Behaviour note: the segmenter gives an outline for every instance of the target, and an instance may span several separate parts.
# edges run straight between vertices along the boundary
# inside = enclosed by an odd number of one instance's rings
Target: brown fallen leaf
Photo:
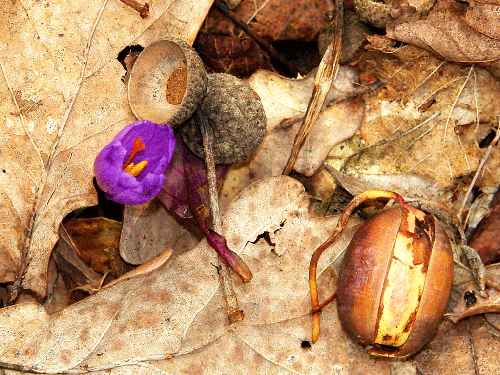
[[[327,14],[331,14],[334,8],[332,4],[319,0],[313,0],[306,3],[294,2],[285,2],[281,0],[243,0],[240,5],[233,10],[236,16],[245,22],[249,23],[256,32],[265,39],[273,41],[280,40],[295,40],[310,41],[315,39],[318,33],[328,22]],[[237,35],[240,31],[228,18],[215,9],[211,9],[207,17],[205,25],[201,31],[206,33],[222,35]]]
[[[489,70],[498,77],[500,73],[500,42],[497,37],[500,33],[500,5],[494,2],[439,0],[436,5],[425,19],[419,20],[406,8],[401,9],[395,20],[387,25],[387,36],[393,39],[412,44],[436,53],[449,61],[468,63],[477,63]]]
[[[479,317],[473,317],[455,324],[445,320],[442,324],[434,340],[419,354],[415,358],[418,370],[417,374],[428,375],[459,375],[482,374],[494,375],[497,371],[498,367],[497,353],[498,349],[497,341],[488,333],[484,327],[484,320]]]
[[[118,249],[120,241],[120,236],[122,228],[122,223],[102,217],[94,218],[74,218],[66,221],[63,225],[72,242],[75,246],[76,250],[85,263],[91,266],[94,271],[104,274],[110,271],[109,249],[113,248]]]
[[[52,255],[59,269],[64,271],[79,287],[88,284],[92,288],[97,290],[100,286],[103,280],[103,275],[96,272],[85,263],[77,247],[78,246],[69,234],[64,225],[61,225],[59,232],[60,238],[55,247]],[[104,273],[109,271],[109,259],[107,259],[107,268],[104,269]]]
[[[69,3],[65,2],[36,2],[24,5],[20,2],[0,2],[0,12],[4,15],[0,22],[3,43],[0,43],[1,67],[0,90],[0,205],[2,211],[0,257],[0,283],[17,281],[11,297],[15,298],[20,289],[31,289],[39,298],[46,294],[46,274],[50,253],[58,237],[57,231],[63,217],[76,208],[96,204],[96,196],[92,182],[94,156],[116,132],[135,120],[128,106],[126,88],[121,79],[125,72],[116,57],[123,48],[132,43],[146,45],[166,34],[181,37],[192,42],[211,4],[210,0],[162,0],[154,3],[147,18],[141,19],[133,9],[118,1]]]
[[[371,358],[364,349],[349,339],[340,327],[334,303],[322,312],[322,337],[314,346],[308,347],[311,322],[308,312],[310,308],[307,273],[311,253],[329,234],[336,223],[336,217],[317,218],[307,212],[308,199],[300,183],[288,177],[279,176],[262,180],[249,186],[228,208],[223,217],[224,233],[231,248],[240,254],[252,270],[254,277],[250,283],[235,282],[236,292],[247,319],[229,327],[223,297],[214,263],[217,257],[204,240],[193,249],[172,259],[150,273],[124,278],[92,296],[55,314],[49,315],[37,304],[21,304],[0,309],[0,362],[2,366],[24,370],[56,373],[81,371],[96,374],[112,373],[129,374],[145,373],[210,374],[224,373],[325,374],[338,372],[390,374],[399,369],[408,368],[406,364]],[[335,266],[354,229],[350,226],[335,245],[328,249],[319,266],[319,286],[323,299],[335,289]],[[272,243],[257,238],[267,231]]]
[[[297,58],[296,54],[290,53],[283,47],[283,55],[269,42],[282,41],[312,41],[316,39],[317,34],[329,24],[333,10],[332,4],[319,0],[311,0],[304,4],[297,2],[284,2],[280,0],[243,0],[235,9],[229,10],[225,5],[227,1],[215,1],[196,40],[195,45],[207,66],[216,71],[241,76],[247,77],[257,69],[272,69],[271,57],[275,59],[274,63],[294,76],[299,72],[305,72],[313,68],[318,55],[313,51],[301,53],[302,67],[297,67],[293,60]]]

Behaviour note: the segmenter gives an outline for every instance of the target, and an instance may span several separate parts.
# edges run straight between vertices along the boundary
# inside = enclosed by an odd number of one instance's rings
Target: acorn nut
[[[200,105],[200,111],[214,131],[214,158],[216,164],[231,164],[240,162],[249,158],[260,144],[266,132],[266,116],[259,96],[249,85],[236,77],[222,73],[208,74],[207,93]],[[193,118],[179,129],[180,133],[185,144],[198,157],[204,158],[203,144],[201,135],[196,120]]]
[[[450,242],[445,232],[431,214],[426,213],[406,204],[398,194],[389,192],[368,191],[354,198],[356,205],[364,200],[377,198],[381,192],[389,198],[392,193],[399,203],[383,210],[367,221],[357,230],[346,250],[339,272],[337,288],[337,308],[341,325],[348,335],[360,343],[373,346],[368,352],[376,356],[399,357],[408,357],[423,348],[432,338],[444,314],[452,286],[453,274],[453,255]]]
[[[206,92],[207,74],[201,59],[194,49],[182,40],[174,38],[168,38],[151,44],[142,51],[133,65],[128,83],[128,95],[130,107],[135,116],[141,120],[147,120],[161,124],[169,123],[173,128],[187,120],[193,113]]]

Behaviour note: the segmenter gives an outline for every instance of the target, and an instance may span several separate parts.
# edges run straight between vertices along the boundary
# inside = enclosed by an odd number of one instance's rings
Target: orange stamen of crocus
[[[132,163],[132,160],[136,153],[140,151],[145,149],[145,145],[142,141],[141,137],[135,139],[132,150],[129,157],[124,163],[122,169],[126,172],[134,176],[136,176],[147,166],[148,162],[146,161],[142,161],[137,164]]]

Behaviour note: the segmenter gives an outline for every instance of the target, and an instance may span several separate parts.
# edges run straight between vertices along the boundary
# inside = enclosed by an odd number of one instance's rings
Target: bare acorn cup
[[[365,201],[382,198],[397,200],[393,206],[382,210],[362,225],[356,232],[347,248],[340,269],[337,286],[337,309],[342,326],[349,336],[364,345],[370,345],[369,353],[376,356],[399,357],[411,356],[424,347],[433,337],[443,316],[452,286],[453,274],[453,255],[450,242],[445,232],[431,214],[426,213],[406,204],[401,196],[393,192],[379,191],[365,191],[354,198],[341,216],[332,236],[316,250],[312,257],[310,267],[310,282],[313,318],[313,343],[319,338],[319,311],[334,299],[335,295],[319,305],[316,281],[316,267],[319,256],[335,239],[345,226],[350,215],[359,204]]]
[[[202,60],[194,49],[182,40],[175,38],[168,38],[152,43],[143,50],[133,65],[128,83],[128,94],[130,107],[135,116],[140,120],[148,120],[160,124],[169,124],[174,128],[184,122],[191,116],[206,93],[207,75]]]

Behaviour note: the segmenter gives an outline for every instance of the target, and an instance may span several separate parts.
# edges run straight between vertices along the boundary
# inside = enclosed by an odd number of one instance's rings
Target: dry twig
[[[462,214],[464,210],[467,201],[477,180],[483,169],[489,156],[490,155],[495,144],[499,141],[500,135],[500,120],[499,123],[499,128],[496,129],[496,134],[493,140],[491,141],[483,158],[466,193],[456,217],[461,221]]]
[[[222,221],[220,213],[216,180],[216,175],[213,148],[214,137],[213,132],[206,120],[199,110],[197,110],[197,117],[203,140],[203,145],[205,157],[205,161],[207,168],[207,177],[210,205],[215,231],[223,236],[222,225]],[[218,266],[220,281],[222,285],[225,298],[228,316],[230,324],[244,320],[244,313],[239,307],[237,297],[235,293],[229,266],[227,263],[221,261],[220,256]]]
[[[334,24],[334,36],[332,41],[328,47],[319,65],[314,82],[313,92],[301,127],[295,138],[289,159],[282,174],[289,175],[300,150],[311,131],[319,115],[325,101],[326,97],[337,74],[342,47],[343,21],[344,5],[342,0],[336,0],[336,14]]]

